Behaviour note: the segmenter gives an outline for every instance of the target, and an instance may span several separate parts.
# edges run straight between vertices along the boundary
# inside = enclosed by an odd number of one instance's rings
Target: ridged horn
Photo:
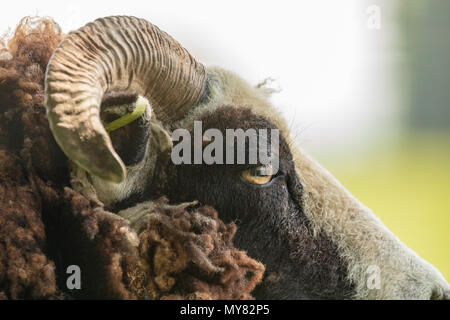
[[[57,142],[68,157],[90,173],[111,181],[120,182],[125,178],[126,170],[122,161],[114,150],[110,139],[100,120],[100,104],[105,93],[116,91],[129,91],[147,97],[157,118],[162,121],[174,121],[182,118],[190,108],[198,103],[204,91],[206,83],[206,72],[204,67],[199,63],[176,41],[170,36],[145,20],[126,16],[113,16],[96,20],[69,34],[59,45],[53,54],[47,67],[45,82],[45,101],[50,127]]]

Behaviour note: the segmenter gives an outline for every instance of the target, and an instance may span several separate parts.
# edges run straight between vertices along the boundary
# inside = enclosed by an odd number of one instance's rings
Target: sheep
[[[156,235],[149,236],[155,229],[154,218],[163,221],[171,215],[158,214],[167,210],[181,210],[188,220],[191,214],[204,221],[199,208],[215,208],[219,216],[209,215],[218,224],[236,224],[233,243],[242,257],[236,260],[255,274],[252,280],[239,286],[247,289],[241,297],[253,296],[258,299],[450,299],[450,287],[440,273],[397,239],[379,220],[324,169],[294,144],[285,121],[270,102],[268,90],[260,86],[252,87],[235,74],[217,67],[204,67],[170,36],[145,20],[126,16],[116,16],[98,19],[71,33],[61,41],[47,64],[45,78],[41,73],[39,79],[45,82],[44,100],[35,104],[45,106],[50,130],[60,149],[52,149],[54,165],[42,168],[40,163],[25,162],[35,189],[46,199],[42,214],[46,213],[47,225],[58,225],[48,235],[53,237],[53,249],[64,256],[70,242],[56,243],[55,239],[63,238],[61,225],[71,230],[70,235],[79,247],[105,253],[95,261],[97,275],[104,275],[105,281],[100,285],[102,293],[113,293],[122,298],[149,296],[156,298],[180,297],[178,293],[165,295],[155,291],[155,281],[142,283],[143,273],[148,274],[152,268],[136,266],[147,265],[150,258],[138,250],[146,243],[160,238]],[[186,164],[176,165],[170,160],[174,146],[170,135],[179,128],[193,132],[195,121],[201,121],[204,129],[216,129],[223,133],[228,129],[279,129],[279,171],[274,175],[261,170],[261,165]],[[138,119],[116,130],[107,133],[105,126],[139,108],[143,111]],[[192,254],[204,269],[196,277],[219,270],[208,255],[208,248],[203,247],[204,254]],[[65,199],[51,210],[52,197]],[[216,290],[203,290],[209,298],[217,298]],[[201,298],[197,287],[186,291]],[[181,225],[174,221],[175,228],[167,228],[177,234]],[[264,277],[260,265],[239,249],[264,265]],[[23,154],[33,155],[33,144]],[[158,213],[147,209],[159,207]],[[51,173],[59,167],[62,173]],[[70,161],[61,156],[61,149]],[[55,212],[65,212],[60,218]],[[56,269],[66,266],[63,261]],[[93,268],[85,263],[82,268]]]

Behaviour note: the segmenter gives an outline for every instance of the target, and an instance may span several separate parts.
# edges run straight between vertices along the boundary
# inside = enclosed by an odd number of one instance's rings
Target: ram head
[[[144,206],[164,195],[174,204],[194,201],[214,207],[223,221],[237,223],[237,229],[234,244],[265,265],[265,277],[252,294],[258,299],[327,299],[331,298],[382,299],[449,299],[450,287],[440,273],[403,244],[378,219],[323,168],[299,149],[291,138],[288,126],[269,100],[270,92],[263,87],[252,87],[234,73],[218,68],[205,67],[194,59],[178,42],[149,22],[133,17],[115,16],[96,20],[71,33],[59,44],[48,65],[45,81],[45,102],[50,127],[59,146],[73,163],[71,184],[75,189],[104,207],[131,221],[135,233],[151,214],[143,214]],[[230,148],[218,138],[220,132],[225,137],[228,129],[248,131],[266,129],[280,134],[265,137],[272,145],[277,144],[277,164],[245,161],[236,163],[223,161],[226,155],[215,154],[215,162],[173,162],[173,153],[177,145],[172,138],[181,129],[195,138],[182,141],[193,146],[183,154],[189,159],[195,158],[195,149],[199,144],[204,150],[211,142]],[[202,134],[198,140],[194,131],[200,122],[203,132],[214,128],[216,135],[213,140]],[[250,149],[250,138],[244,144]]]

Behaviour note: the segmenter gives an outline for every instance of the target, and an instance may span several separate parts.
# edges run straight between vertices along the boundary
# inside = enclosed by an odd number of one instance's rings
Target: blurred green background
[[[450,281],[450,79],[450,0],[412,1],[370,1],[382,7],[384,23],[375,38],[369,34],[369,44],[374,56],[378,57],[378,70],[389,84],[383,90],[389,90],[391,99],[384,100],[388,106],[385,118],[393,121],[385,122],[381,117],[374,133],[375,138],[369,143],[358,147],[352,153],[322,150],[314,151],[314,156],[328,169],[359,199],[367,206],[405,243],[441,271],[446,279]]]
[[[450,279],[450,229],[450,135],[443,133],[416,133],[404,137],[395,143],[387,142],[349,161],[326,157],[319,157],[323,165],[333,173],[352,193],[375,213],[387,226],[398,237],[421,256],[440,270],[446,279]]]

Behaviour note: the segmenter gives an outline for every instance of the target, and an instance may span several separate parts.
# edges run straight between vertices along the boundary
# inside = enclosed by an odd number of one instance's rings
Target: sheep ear
[[[259,90],[267,97],[269,97],[274,94],[278,93],[282,91],[281,85],[279,83],[278,79],[275,79],[270,77],[265,79],[261,82],[256,85],[255,88]]]

